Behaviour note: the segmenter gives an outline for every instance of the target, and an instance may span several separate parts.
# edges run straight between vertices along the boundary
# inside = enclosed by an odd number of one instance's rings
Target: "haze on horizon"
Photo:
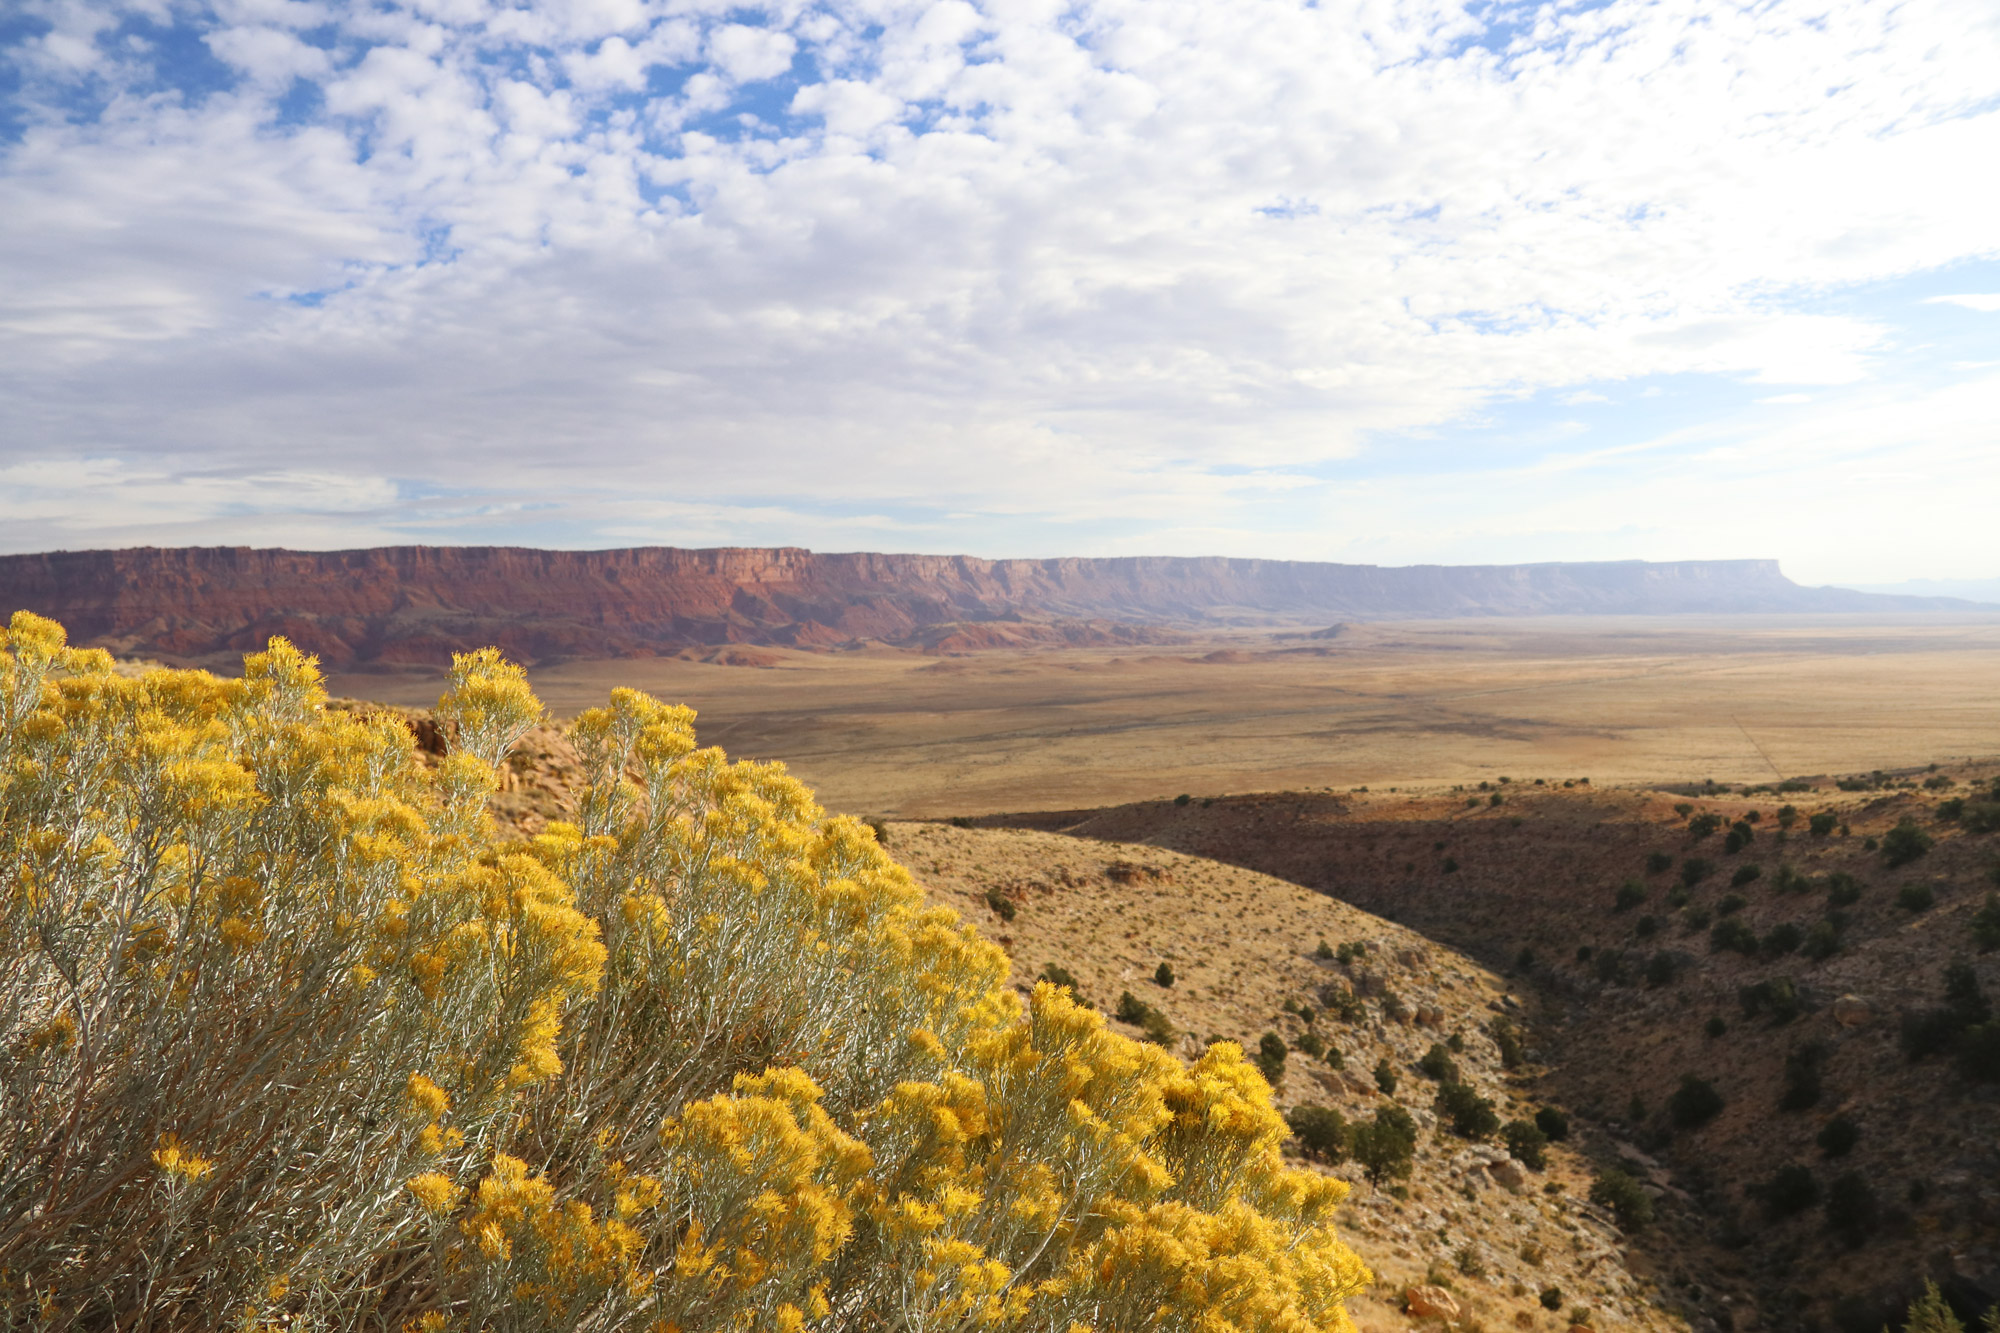
[[[1990,534],[2000,455],[2000,14],[1985,0],[1678,0],[1536,5],[1440,0],[777,0],[756,9],[699,0],[397,0],[17,0],[0,24],[0,550],[207,544],[787,545],[1008,556],[1215,554],[1387,564],[1776,557],[1801,584],[2000,580]]]

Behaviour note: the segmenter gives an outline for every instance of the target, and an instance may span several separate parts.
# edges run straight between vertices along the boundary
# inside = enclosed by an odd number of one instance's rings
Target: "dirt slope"
[[[1145,843],[1261,870],[1389,916],[1505,971],[1535,1013],[1549,1066],[1534,1091],[1578,1110],[1665,1195],[1669,1220],[1641,1242],[1677,1291],[1716,1320],[1744,1327],[1876,1329],[1922,1276],[1936,1277],[1970,1314],[2000,1297],[2000,1086],[1962,1076],[1945,1053],[1911,1061],[1899,1041],[1902,1021],[1942,1005],[1947,966],[1968,963],[1989,1002],[2000,1000],[2000,952],[1978,953],[1970,921],[1997,884],[2000,837],[1940,818],[1941,803],[1985,789],[1990,768],[1875,780],[1877,790],[1683,794],[1515,783],[1485,791],[1279,793],[1023,817],[1017,822]],[[1875,1212],[1858,1248],[1830,1226],[1824,1200],[1838,1178],[1852,1171],[1869,1186]],[[1676,1126],[1669,1102],[1686,1075],[1712,1082],[1724,1106],[1707,1124]],[[1936,842],[1931,851],[1899,867],[1869,845],[1907,818]],[[1749,845],[1729,853],[1721,830],[1699,837],[1676,805],[1732,821],[1756,814]],[[1787,1215],[1769,1189],[1781,1167],[1803,1168],[1820,1198]],[[1789,1063],[1817,1063],[1818,1093],[1785,1110]],[[1817,958],[1783,927],[1805,934],[1821,922],[1840,924],[1834,949]],[[1860,1129],[1851,1151],[1831,1157],[1817,1140],[1838,1117]],[[1691,857],[1714,867],[1677,906],[1678,873]],[[1716,946],[1715,930],[1741,921],[1751,951]],[[1849,831],[1815,838],[1806,828],[1812,813],[1827,812]],[[1833,875],[1852,876],[1854,901],[1835,901]],[[1794,829],[1780,837],[1778,811],[1789,803],[1799,812]],[[1756,1002],[1789,985],[1797,1006]],[[1619,911],[1615,891],[1628,880],[1638,900]]]

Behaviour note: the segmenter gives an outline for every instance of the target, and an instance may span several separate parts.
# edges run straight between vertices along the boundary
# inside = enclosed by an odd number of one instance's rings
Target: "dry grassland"
[[[929,657],[885,649],[823,654],[761,649],[740,655],[767,668],[660,659],[566,662],[533,668],[534,687],[559,716],[572,715],[625,684],[698,708],[702,738],[738,756],[785,760],[835,809],[908,818],[1107,805],[1174,794],[1474,782],[1503,775],[1591,776],[1598,785],[1712,779],[1741,782],[2000,755],[2000,614],[1881,616],[1485,619],[1361,624],[1326,642],[1245,632],[1154,651],[1083,649]],[[401,704],[429,704],[435,680],[349,674],[333,681],[336,692]]]

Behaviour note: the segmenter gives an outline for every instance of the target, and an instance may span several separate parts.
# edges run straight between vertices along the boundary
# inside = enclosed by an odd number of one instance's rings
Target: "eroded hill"
[[[1877,1329],[1924,1275],[1937,1278],[1968,1315],[2000,1297],[2000,1064],[1968,1046],[2000,994],[1999,912],[1990,906],[2000,850],[1990,768],[1960,769],[1800,785],[1805,790],[1596,791],[1586,784],[1515,782],[1448,791],[1271,793],[1005,819],[1093,839],[1119,839],[1252,868],[1385,915],[1505,972],[1533,1012],[1548,1063],[1532,1091],[1577,1110],[1658,1197],[1665,1219],[1640,1242],[1672,1291],[1723,1326]]]

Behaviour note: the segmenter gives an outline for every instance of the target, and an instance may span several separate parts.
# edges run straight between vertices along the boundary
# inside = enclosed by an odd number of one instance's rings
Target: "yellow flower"
[[[169,1176],[193,1182],[207,1176],[213,1169],[214,1161],[189,1151],[175,1134],[162,1135],[159,1146],[150,1154],[154,1165]]]
[[[462,1197],[464,1191],[446,1176],[436,1172],[425,1172],[410,1178],[406,1183],[406,1188],[425,1210],[435,1215],[443,1215],[455,1208]]]
[[[443,1089],[422,1074],[413,1072],[409,1075],[405,1094],[411,1112],[421,1118],[435,1119],[443,1115],[449,1107],[449,1099]]]

